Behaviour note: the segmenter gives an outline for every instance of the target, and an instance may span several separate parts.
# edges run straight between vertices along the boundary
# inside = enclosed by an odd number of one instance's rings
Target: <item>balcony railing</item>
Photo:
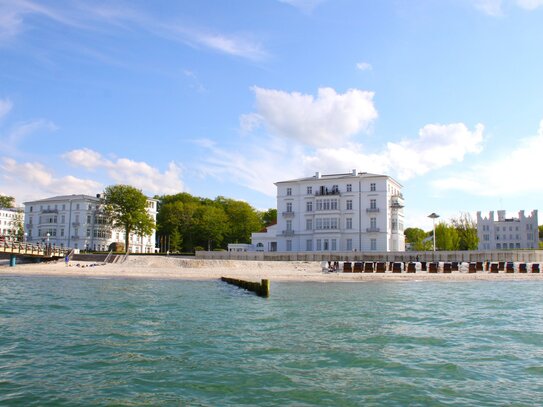
[[[391,208],[394,209],[400,209],[404,207],[404,205],[397,201],[392,201],[390,205]]]
[[[375,207],[376,208],[369,207],[371,208],[367,208],[366,211],[368,213],[377,213],[381,210],[380,209]]]
[[[45,209],[41,211],[42,214],[53,213],[57,213],[58,215],[58,209]]]
[[[292,230],[283,230],[282,233],[283,236],[294,236],[294,231]]]
[[[374,227],[370,227],[366,229],[366,232],[369,233],[376,233],[380,231],[380,228]]]
[[[72,226],[75,227],[79,227],[80,226],[80,222],[72,222]]]
[[[315,196],[319,196],[336,195],[341,195],[340,191],[337,189],[333,189],[335,190],[330,190],[320,191],[320,190],[315,192]]]
[[[284,211],[286,212],[282,212],[283,217],[287,218],[288,217],[294,217],[294,211]]]

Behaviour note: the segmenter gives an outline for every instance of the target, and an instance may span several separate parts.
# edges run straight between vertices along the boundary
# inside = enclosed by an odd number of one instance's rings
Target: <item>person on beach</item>
[[[69,256],[67,256],[69,255],[65,256],[65,265],[68,266],[69,266]]]

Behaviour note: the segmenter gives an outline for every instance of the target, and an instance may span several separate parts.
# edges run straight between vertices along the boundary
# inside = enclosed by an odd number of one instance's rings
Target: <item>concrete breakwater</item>
[[[253,292],[259,296],[264,297],[269,297],[270,293],[270,281],[267,279],[262,279],[260,283],[258,282],[253,282],[237,279],[225,277],[221,277],[221,280],[225,282],[247,290]]]

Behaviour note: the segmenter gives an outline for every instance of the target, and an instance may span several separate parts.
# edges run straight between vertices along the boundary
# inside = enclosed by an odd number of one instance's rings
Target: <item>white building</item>
[[[58,196],[30,202],[25,202],[25,230],[27,241],[37,243],[49,243],[61,247],[97,251],[108,251],[111,243],[117,242],[124,243],[125,239],[124,231],[111,228],[107,223],[101,205],[100,194],[96,196],[84,195],[74,195]],[[150,253],[155,251],[155,232],[148,236],[130,235],[129,244],[131,252]],[[148,212],[156,222],[157,206],[157,200],[148,198]]]
[[[18,240],[19,237],[22,237],[24,220],[24,212],[23,208],[0,208],[0,240]]]
[[[401,190],[402,186],[389,176],[353,171],[351,173],[324,175],[318,172],[313,177],[277,182],[277,223],[274,239],[270,240],[271,236],[262,236],[268,242],[262,242],[264,251],[271,251],[272,246],[278,251],[310,252],[361,251],[405,251],[405,240],[403,232],[404,217],[403,212],[404,202]]]
[[[537,249],[539,241],[538,232],[538,221],[537,210],[533,210],[530,216],[525,216],[523,209],[519,213],[518,218],[507,218],[505,210],[498,210],[498,220],[494,220],[494,211],[490,212],[488,217],[481,217],[481,211],[477,212],[477,230],[479,241],[478,250],[522,249]]]

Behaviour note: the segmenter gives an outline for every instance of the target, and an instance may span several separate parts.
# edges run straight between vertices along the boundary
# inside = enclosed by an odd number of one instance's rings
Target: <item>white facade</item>
[[[124,231],[111,228],[106,222],[100,203],[100,195],[95,196],[85,195],[69,195],[53,197],[25,203],[25,230],[27,241],[37,243],[48,243],[61,247],[97,251],[107,251],[111,243],[117,242],[124,243],[125,239]],[[155,235],[154,230],[151,235],[143,237],[131,234],[129,244],[131,252],[150,253],[155,251]],[[148,198],[148,212],[156,221],[157,201]]]
[[[254,251],[263,252],[277,252],[277,233],[278,227],[276,223],[267,227],[265,231],[261,232],[255,232],[251,234],[251,240]]]
[[[537,249],[539,244],[538,229],[538,221],[537,210],[533,210],[530,216],[525,216],[523,209],[519,213],[518,218],[507,218],[505,210],[498,210],[498,219],[495,220],[493,211],[490,212],[488,217],[481,217],[481,211],[477,212],[477,230],[479,241],[478,250],[522,249]]]
[[[24,212],[23,208],[0,208],[0,237],[4,240],[17,240],[19,234],[22,234],[23,229],[24,217]]]
[[[355,251],[367,252],[405,251],[404,223],[402,186],[389,176],[353,171],[351,173],[341,174],[321,175],[318,171],[313,177],[277,182],[277,211],[276,250],[282,252],[316,252]]]

